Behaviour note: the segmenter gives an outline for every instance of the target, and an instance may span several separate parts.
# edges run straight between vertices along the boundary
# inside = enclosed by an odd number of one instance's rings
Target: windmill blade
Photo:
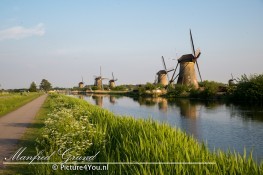
[[[173,71],[175,69],[170,69],[166,71],[167,73]]]
[[[198,68],[199,76],[202,83],[202,79],[199,67],[197,60],[196,59],[197,70]]]
[[[114,75],[112,71],[112,78],[114,81]]]
[[[101,65],[100,67],[100,76],[102,76]]]
[[[169,76],[165,62],[163,55],[162,58],[164,69],[166,71],[167,79],[169,80],[170,79]]]
[[[162,60],[164,68],[164,70],[167,70],[164,58],[162,55]]]
[[[195,54],[197,55],[194,55],[195,59],[199,58],[199,57],[201,54],[201,52],[199,48],[195,51],[197,52]]]
[[[189,63],[189,61],[183,68],[179,70],[179,72],[173,80],[174,81],[185,69]]]
[[[119,79],[114,79],[114,81],[117,81]]]
[[[190,36],[192,47],[194,57],[196,54],[195,55],[195,50],[192,36],[191,29],[190,30]]]
[[[193,52],[194,58],[195,56],[195,60],[197,67],[198,71],[201,82],[202,82],[202,79],[199,67],[197,60],[197,59],[200,55],[201,54],[200,50],[197,51],[197,55],[195,52],[195,50],[192,36],[191,29],[190,30],[190,35],[192,46]]]
[[[157,84],[158,79],[158,75],[156,73],[155,77],[154,84]]]
[[[174,80],[173,79],[176,71],[179,63],[177,63],[176,68],[174,70],[171,80],[168,82],[172,83]]]

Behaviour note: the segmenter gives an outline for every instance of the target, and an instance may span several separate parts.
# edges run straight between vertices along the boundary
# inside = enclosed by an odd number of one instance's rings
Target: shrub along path
[[[29,127],[40,108],[44,102],[47,96],[48,95],[43,95],[16,110],[1,117],[0,120],[0,169],[2,166],[2,162],[3,158],[11,156],[16,150],[16,146],[19,140],[23,135],[26,130],[27,127]]]

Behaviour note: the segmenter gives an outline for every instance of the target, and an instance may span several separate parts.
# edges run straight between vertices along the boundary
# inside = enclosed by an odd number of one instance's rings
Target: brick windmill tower
[[[115,80],[114,75],[112,71],[112,79],[109,80],[109,86],[110,88],[114,88],[116,85],[115,86],[115,81],[119,80],[117,79],[116,78]]]
[[[164,69],[157,72],[156,75],[155,84],[161,84],[165,86],[167,86],[169,82],[168,83],[169,78],[168,73],[174,70],[174,69],[167,70],[167,69],[164,58],[162,55],[162,61]]]
[[[84,83],[83,78],[82,76],[82,81],[78,83],[78,87],[80,88],[84,88]]]
[[[101,66],[100,68],[100,75],[98,76],[93,76],[95,77],[94,86],[98,86],[96,87],[100,90],[101,90],[105,89],[103,88],[103,84],[102,80],[106,79],[108,78],[103,78],[102,75],[101,70]]]
[[[202,79],[197,60],[201,54],[200,49],[195,50],[192,36],[191,29],[190,31],[190,37],[192,48],[193,54],[186,54],[180,57],[177,64],[172,77],[170,81],[170,83],[174,82],[174,81],[178,76],[177,84],[189,85],[193,85],[196,89],[199,87],[198,82],[196,77],[195,68],[195,64],[196,64],[201,82],[202,82]],[[179,75],[175,76],[176,69],[177,71],[178,64],[180,64],[180,69],[178,74]]]

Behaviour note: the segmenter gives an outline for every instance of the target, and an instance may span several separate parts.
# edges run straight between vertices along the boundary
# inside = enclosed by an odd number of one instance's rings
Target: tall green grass
[[[0,116],[2,116],[20,107],[36,98],[40,96],[42,94],[38,93],[12,93],[8,94],[5,94],[0,96]]]
[[[246,153],[242,156],[236,153],[224,152],[219,150],[210,152],[204,143],[199,143],[192,137],[181,131],[166,124],[161,124],[151,120],[137,120],[132,117],[118,116],[108,111],[89,104],[85,101],[70,97],[59,95],[50,95],[48,102],[50,113],[48,118],[42,131],[42,136],[37,140],[39,149],[44,149],[46,154],[48,155],[61,147],[68,148],[76,148],[69,152],[73,155],[93,155],[99,151],[101,152],[95,158],[94,162],[213,162],[216,164],[203,165],[199,164],[195,165],[185,165],[181,164],[175,165],[164,164],[148,165],[137,164],[127,165],[109,165],[109,171],[68,171],[52,170],[50,165],[39,165],[35,166],[34,170],[36,174],[128,174],[154,174],[218,174],[263,174],[263,164],[259,165],[254,161],[251,154],[248,157]],[[55,161],[62,162],[61,156],[56,155],[49,161]]]

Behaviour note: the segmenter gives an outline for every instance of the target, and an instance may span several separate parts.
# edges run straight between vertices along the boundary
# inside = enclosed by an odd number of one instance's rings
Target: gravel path
[[[23,135],[26,130],[27,127],[33,122],[34,118],[44,102],[47,96],[48,95],[43,95],[16,110],[5,115],[0,118],[0,169],[1,167],[3,158],[8,157],[9,157],[14,154],[17,148],[17,144],[20,139]]]

